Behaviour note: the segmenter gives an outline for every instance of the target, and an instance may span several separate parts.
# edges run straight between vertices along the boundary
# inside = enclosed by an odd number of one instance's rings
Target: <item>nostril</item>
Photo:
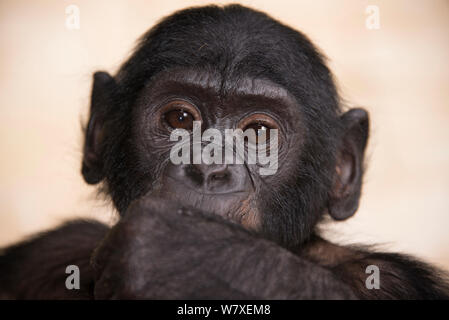
[[[225,172],[220,172],[216,173],[213,173],[210,175],[210,179],[213,180],[222,180],[227,178],[228,176],[229,175]]]
[[[208,183],[210,183],[214,184],[218,183],[222,184],[228,182],[230,178],[230,174],[228,170],[227,165],[220,167],[216,167],[208,174],[206,178]]]
[[[231,174],[228,169],[227,165],[210,165],[200,164],[198,165],[195,164],[191,165],[186,165],[184,168],[184,177],[195,187],[205,187],[206,189],[222,187],[228,186],[231,180]]]
[[[204,181],[204,176],[201,170],[195,166],[193,165],[189,165],[184,168],[186,176],[192,180],[194,182],[199,185],[202,185]]]

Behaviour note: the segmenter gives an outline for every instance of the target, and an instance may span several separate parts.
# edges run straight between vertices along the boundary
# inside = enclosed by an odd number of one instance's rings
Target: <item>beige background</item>
[[[241,2],[270,13],[282,21],[307,33],[327,55],[344,97],[352,104],[364,106],[372,113],[372,135],[369,147],[369,164],[361,207],[354,218],[342,223],[333,223],[327,228],[330,236],[344,242],[384,243],[383,248],[413,253],[449,269],[449,24],[449,1],[354,1],[266,1]],[[78,216],[96,217],[108,222],[114,221],[113,207],[96,197],[95,189],[84,184],[80,174],[81,140],[80,122],[87,114],[92,73],[99,68],[114,72],[131,51],[136,39],[159,19],[175,10],[188,6],[209,3],[205,1],[58,1],[2,1],[0,6],[0,245],[5,245],[33,232],[55,225],[66,219]],[[366,7],[371,4],[380,6],[380,30],[369,30],[365,27]],[[67,30],[65,8],[74,3],[80,8],[80,30]]]

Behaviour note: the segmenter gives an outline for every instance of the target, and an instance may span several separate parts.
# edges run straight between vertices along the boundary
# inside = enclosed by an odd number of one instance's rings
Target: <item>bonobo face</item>
[[[287,247],[293,247],[307,240],[322,215],[327,212],[334,218],[340,220],[348,218],[357,210],[363,172],[363,156],[368,134],[368,115],[363,109],[353,109],[345,113],[341,109],[337,92],[330,72],[320,54],[304,35],[272,19],[263,13],[239,6],[190,8],[167,17],[143,36],[133,54],[113,77],[104,72],[95,73],[92,94],[90,117],[86,132],[82,170],[86,182],[93,184],[104,182],[102,190],[106,191],[122,216],[132,202],[146,196],[164,197],[241,224]],[[226,130],[254,130],[258,135],[248,139],[242,150],[226,143]],[[268,162],[261,161],[257,151],[257,161],[250,161],[251,147],[269,139]],[[206,149],[212,158],[227,158],[223,162],[195,161],[197,146],[202,160]],[[193,151],[186,156],[176,157],[178,149]],[[225,143],[215,147],[224,135]],[[271,147],[273,138],[277,143],[277,148]],[[228,161],[229,152],[236,161]],[[203,137],[195,140],[197,134]]]
[[[151,188],[147,194],[155,194],[172,199],[186,206],[194,207],[206,212],[214,213],[232,221],[240,223],[250,229],[260,229],[260,217],[259,210],[262,196],[267,197],[277,189],[269,187],[278,179],[288,180],[289,171],[284,168],[283,163],[294,162],[298,159],[301,136],[301,119],[296,102],[286,90],[268,80],[245,77],[224,79],[218,72],[199,70],[192,68],[182,69],[179,68],[157,74],[140,93],[135,106],[133,116],[132,140],[136,141],[138,163],[156,163],[155,174]],[[244,140],[246,156],[250,147],[257,147],[274,140],[268,134],[277,129],[277,150],[270,149],[268,154],[276,157],[276,170],[264,175],[260,173],[261,163],[248,161],[243,155],[239,155],[236,147],[225,143],[226,132],[240,128],[244,133],[253,130],[255,135]],[[218,145],[213,151],[222,153],[223,162],[205,163],[204,159],[194,162],[192,157],[195,153],[193,135],[195,121],[201,124],[199,134],[209,129],[215,129],[217,134],[221,134],[223,140],[217,141],[213,138],[210,143]],[[173,163],[169,156],[177,141],[171,141],[170,136],[177,129],[183,129],[189,134],[188,149],[191,153],[187,163]],[[224,162],[225,154],[232,154],[234,161]],[[204,140],[198,144],[204,149],[207,145]]]

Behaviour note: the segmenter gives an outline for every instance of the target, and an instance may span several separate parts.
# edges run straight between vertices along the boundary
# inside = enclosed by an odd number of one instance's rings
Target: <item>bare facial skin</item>
[[[142,152],[157,150],[161,158],[167,155],[174,144],[168,140],[171,131],[178,128],[192,130],[194,121],[201,121],[201,131],[213,128],[224,132],[229,129],[253,127],[257,129],[263,126],[279,130],[279,162],[288,160],[295,155],[288,148],[293,145],[292,139],[298,140],[302,130],[291,130],[296,127],[295,122],[300,121],[296,110],[297,104],[285,89],[268,80],[244,78],[239,80],[230,79],[222,80],[213,73],[191,69],[175,69],[158,75],[145,87],[137,103],[137,120],[136,135],[146,147]],[[164,159],[164,166],[151,193],[161,195],[202,211],[212,212],[232,221],[243,224],[246,228],[254,230],[260,229],[260,220],[257,203],[261,190],[268,185],[273,178],[281,177],[288,173],[280,169],[274,177],[260,175],[257,165],[246,163],[225,165],[207,164],[175,165]]]

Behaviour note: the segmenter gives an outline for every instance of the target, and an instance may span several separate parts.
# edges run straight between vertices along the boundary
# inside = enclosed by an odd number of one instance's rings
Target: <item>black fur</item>
[[[93,273],[89,264],[93,249],[107,233],[108,227],[96,221],[71,221],[54,230],[38,234],[20,243],[0,251],[0,299],[93,299]],[[81,277],[80,290],[67,290],[65,286],[65,280],[68,275],[65,272],[67,265],[77,265],[80,269]]]

